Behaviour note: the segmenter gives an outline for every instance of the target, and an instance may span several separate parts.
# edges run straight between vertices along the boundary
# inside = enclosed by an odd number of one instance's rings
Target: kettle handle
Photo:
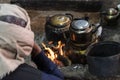
[[[96,34],[97,37],[101,36],[102,32],[102,26],[100,24],[96,26],[94,24],[95,28],[92,32],[92,34]]]
[[[73,15],[69,13],[64,14],[67,16],[72,20],[73,20]]]
[[[94,28],[92,32],[94,34],[98,29],[101,25],[100,24],[96,26],[97,25],[92,24],[92,26],[95,26],[95,30]]]
[[[106,11],[102,11],[101,13],[100,11],[100,15],[107,15],[107,12]]]

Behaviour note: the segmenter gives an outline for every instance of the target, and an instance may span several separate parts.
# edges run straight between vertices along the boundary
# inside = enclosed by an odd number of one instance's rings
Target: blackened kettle
[[[48,40],[49,41],[53,41],[58,42],[56,41],[61,41],[66,42],[64,41],[68,38],[69,34],[69,27],[73,17],[72,14],[55,14],[57,15],[50,16],[46,18],[46,22],[45,27],[46,37]]]
[[[70,39],[72,44],[79,47],[85,47],[85,48],[92,43],[94,43],[96,40],[98,36],[97,35],[98,33],[96,32],[99,32],[99,36],[100,35],[102,30],[100,31],[98,31],[99,29],[97,28],[100,28],[100,25],[95,26],[94,24],[94,27],[92,23],[91,25],[88,20],[84,19],[76,19],[72,21],[70,28]]]

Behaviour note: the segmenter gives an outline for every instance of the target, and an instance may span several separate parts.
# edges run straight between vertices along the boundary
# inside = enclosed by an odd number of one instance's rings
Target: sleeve
[[[32,58],[32,59],[35,63],[40,71],[41,70],[42,71],[45,72],[43,75],[45,75],[45,73],[50,74],[49,76],[51,75],[52,78],[52,75],[56,76],[56,77],[59,77],[59,78],[63,79],[63,74],[60,72],[60,70],[57,68],[57,65],[54,64],[50,59],[47,58],[47,56],[44,53],[43,51],[39,54],[35,56],[34,58]],[[53,79],[53,80],[57,80],[57,79]],[[48,80],[48,79],[47,79]],[[59,79],[58,80],[59,80]]]
[[[41,72],[41,80],[64,80],[62,78],[55,76],[51,74],[46,74],[48,73]]]

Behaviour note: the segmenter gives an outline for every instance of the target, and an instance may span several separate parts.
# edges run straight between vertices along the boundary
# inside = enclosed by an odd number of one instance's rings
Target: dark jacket
[[[47,58],[44,54],[44,52],[41,52],[40,54],[33,58],[33,60],[36,64],[38,68],[38,69],[35,68],[26,64],[25,63],[20,65],[15,71],[10,73],[10,74],[5,76],[2,80],[63,80],[63,76],[61,72],[58,70],[56,65]]]

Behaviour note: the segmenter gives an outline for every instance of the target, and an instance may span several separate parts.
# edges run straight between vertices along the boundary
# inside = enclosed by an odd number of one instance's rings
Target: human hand
[[[31,52],[32,57],[34,57],[39,54],[42,50],[39,45],[35,42],[34,43],[32,53]]]

